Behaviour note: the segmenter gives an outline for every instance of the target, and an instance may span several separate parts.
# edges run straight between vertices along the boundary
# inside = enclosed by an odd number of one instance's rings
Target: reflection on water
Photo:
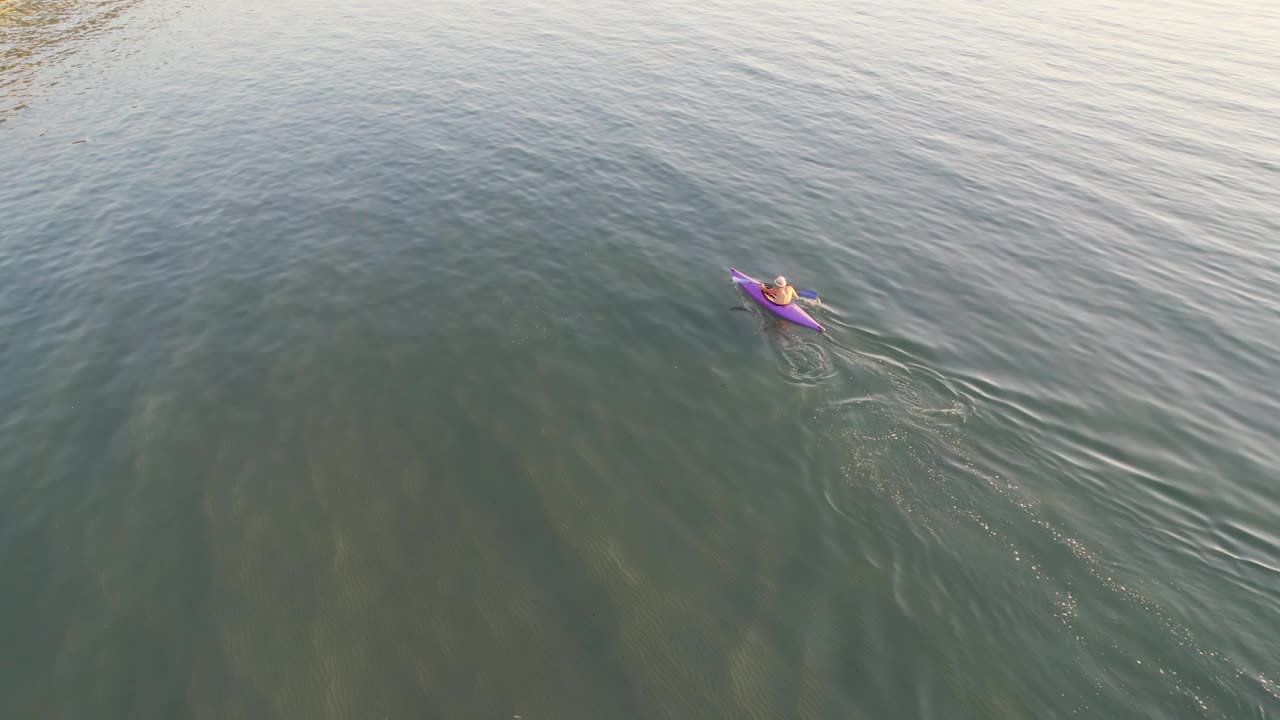
[[[1211,718],[1276,717],[1277,644],[1269,641],[1280,539],[1275,537],[1275,340],[1273,147],[1256,135],[1274,116],[1266,64],[1208,11],[1198,25],[1121,4],[984,3],[562,2],[192,3],[161,29],[178,3],[54,4],[4,0],[6,124],[0,138],[0,718],[323,720],[327,718]],[[824,336],[773,319],[726,283],[729,263],[784,272],[822,287]]]
[[[57,77],[36,78],[36,69],[58,62],[74,52],[78,45],[114,27],[116,18],[141,0],[0,0],[0,124],[26,107],[31,98],[40,92],[41,83],[56,84]]]

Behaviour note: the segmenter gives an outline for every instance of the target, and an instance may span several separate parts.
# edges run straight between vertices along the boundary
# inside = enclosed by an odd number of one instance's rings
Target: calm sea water
[[[0,718],[126,718],[676,718],[1280,718],[1280,9],[1273,2],[939,2],[521,0],[328,2],[0,0]],[[826,336],[778,323],[727,283],[729,265],[820,290]]]

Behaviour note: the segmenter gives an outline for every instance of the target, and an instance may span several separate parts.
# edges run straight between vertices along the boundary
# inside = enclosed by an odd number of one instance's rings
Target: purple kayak
[[[761,282],[731,267],[732,278],[761,305],[776,315],[790,322],[821,332],[825,332],[825,328],[817,322],[802,308],[794,302],[788,305],[779,305],[769,300],[763,293],[763,287]]]

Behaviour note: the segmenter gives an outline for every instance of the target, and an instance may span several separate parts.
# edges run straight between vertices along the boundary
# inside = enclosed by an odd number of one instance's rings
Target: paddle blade
[[[818,300],[819,298],[817,291],[813,290],[801,290],[797,292],[798,296],[806,299],[813,300]]]

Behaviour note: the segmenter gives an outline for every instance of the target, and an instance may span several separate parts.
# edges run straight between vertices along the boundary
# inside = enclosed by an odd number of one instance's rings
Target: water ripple
[[[0,714],[9,717],[1088,717],[1237,718],[1272,714],[1280,656],[1269,634],[1280,558],[1274,468],[1280,466],[1277,213],[1276,11],[1266,2],[1135,4],[796,2],[601,2],[160,3],[5,0],[0,5],[0,567],[13,590],[0,605]],[[822,291],[825,336],[784,324],[725,290],[726,265],[767,269]]]

